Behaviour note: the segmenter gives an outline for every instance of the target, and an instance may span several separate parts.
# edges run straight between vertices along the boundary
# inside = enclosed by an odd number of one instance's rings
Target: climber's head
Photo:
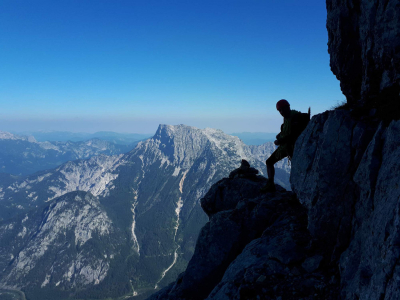
[[[290,117],[290,111],[291,113],[290,106],[290,105],[288,101],[284,99],[280,99],[276,104],[276,107],[277,109],[284,118]]]

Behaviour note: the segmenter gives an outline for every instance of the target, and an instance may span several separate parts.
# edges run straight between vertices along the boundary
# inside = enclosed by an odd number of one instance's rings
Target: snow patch
[[[174,243],[177,244],[176,237],[178,229],[179,229],[180,213],[183,206],[183,202],[182,197],[179,197],[175,211],[175,213],[177,217],[176,224],[174,228],[175,229],[174,238]],[[169,267],[162,272],[161,277],[157,282],[154,289],[158,289],[158,283],[164,278],[167,273],[175,264],[177,260],[178,256],[178,251],[180,247],[178,244],[174,252],[174,257],[173,261]],[[179,189],[182,194],[184,180],[185,180],[188,170],[186,170],[183,174],[181,181],[180,179],[179,188]]]
[[[45,287],[50,281],[51,275],[47,274],[45,277],[45,279],[41,285],[41,288]]]
[[[179,175],[180,169],[181,171],[180,167],[175,167],[175,169],[172,175],[172,176],[176,176],[175,177]]]
[[[25,226],[24,226],[21,232],[17,234],[19,235],[16,235],[22,238],[24,238],[24,237],[26,234],[27,230]]]
[[[179,184],[179,189],[182,194],[183,192],[183,184],[185,179],[188,172],[188,170],[187,170],[184,172]]]
[[[160,167],[161,169],[166,162],[166,166],[169,166],[170,162],[169,162],[168,158],[164,157],[161,159],[161,162]]]
[[[138,198],[137,191],[134,190],[134,201],[131,208],[133,220],[132,222],[131,229],[133,245],[133,249],[140,255],[140,248],[137,237],[135,233],[136,221],[135,219],[136,215],[135,209],[138,203],[137,198]]]

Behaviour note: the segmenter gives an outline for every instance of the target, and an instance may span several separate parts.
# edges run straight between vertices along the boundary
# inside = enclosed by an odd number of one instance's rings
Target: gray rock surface
[[[388,128],[379,128],[365,153],[354,178],[360,190],[360,195],[355,205],[355,212],[352,223],[352,239],[348,249],[341,255],[340,264],[342,276],[342,295],[348,299],[356,297],[360,299],[400,299],[400,170],[400,121],[393,121]]]
[[[297,142],[295,154],[292,161],[292,172],[291,176],[292,188],[296,193],[300,201],[308,210],[308,227],[314,243],[328,255],[333,263],[340,265],[341,281],[341,294],[343,299],[398,299],[400,289],[399,281],[400,233],[399,205],[400,193],[400,121],[392,121],[388,127],[356,122],[346,111],[334,111],[315,117]]]
[[[0,285],[6,286],[30,287],[37,285],[43,288],[56,287],[65,289],[78,288],[91,284],[98,285],[107,275],[112,259],[121,240],[115,237],[116,229],[96,197],[88,193],[78,191],[66,194],[54,200],[47,206],[17,217],[7,224],[0,224],[0,268],[2,272],[0,278]],[[96,243],[102,246],[93,248]]]
[[[292,189],[297,195],[300,201],[308,210],[308,227],[317,244],[326,251],[332,251],[332,260],[336,259],[340,253],[349,242],[353,209],[356,198],[357,188],[353,178],[361,159],[362,155],[374,133],[374,127],[366,123],[358,122],[352,119],[349,112],[342,110],[329,112],[313,117],[308,126],[296,142],[294,155],[292,160],[293,170],[291,174]]]
[[[387,101],[391,98],[395,98],[399,103],[400,81],[400,6],[398,0],[362,0],[358,1],[352,0],[326,0],[327,9],[328,49],[330,56],[330,63],[332,71],[340,81],[342,90],[350,104],[363,104],[376,101],[383,102]],[[379,96],[386,94],[384,98]]]

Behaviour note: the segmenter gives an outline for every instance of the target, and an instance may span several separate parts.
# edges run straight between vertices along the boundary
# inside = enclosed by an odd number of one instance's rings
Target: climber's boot
[[[263,186],[260,190],[261,193],[274,192],[276,191],[276,188],[274,182],[272,180],[268,180],[265,186]]]

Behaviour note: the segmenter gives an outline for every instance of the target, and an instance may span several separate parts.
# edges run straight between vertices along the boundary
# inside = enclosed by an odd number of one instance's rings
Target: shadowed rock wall
[[[312,243],[333,264],[337,264],[340,270],[342,299],[400,299],[400,146],[400,121],[392,121],[388,127],[354,120],[347,111],[339,110],[322,114],[314,117],[297,142],[292,164],[291,182],[293,191],[297,194],[300,201],[308,210],[308,228],[312,237]]]
[[[328,51],[330,55],[330,63],[332,71],[340,81],[342,91],[347,98],[348,104],[362,106],[366,104],[373,105],[384,104],[388,102],[399,101],[400,83],[400,4],[398,0],[326,0],[327,9]]]

